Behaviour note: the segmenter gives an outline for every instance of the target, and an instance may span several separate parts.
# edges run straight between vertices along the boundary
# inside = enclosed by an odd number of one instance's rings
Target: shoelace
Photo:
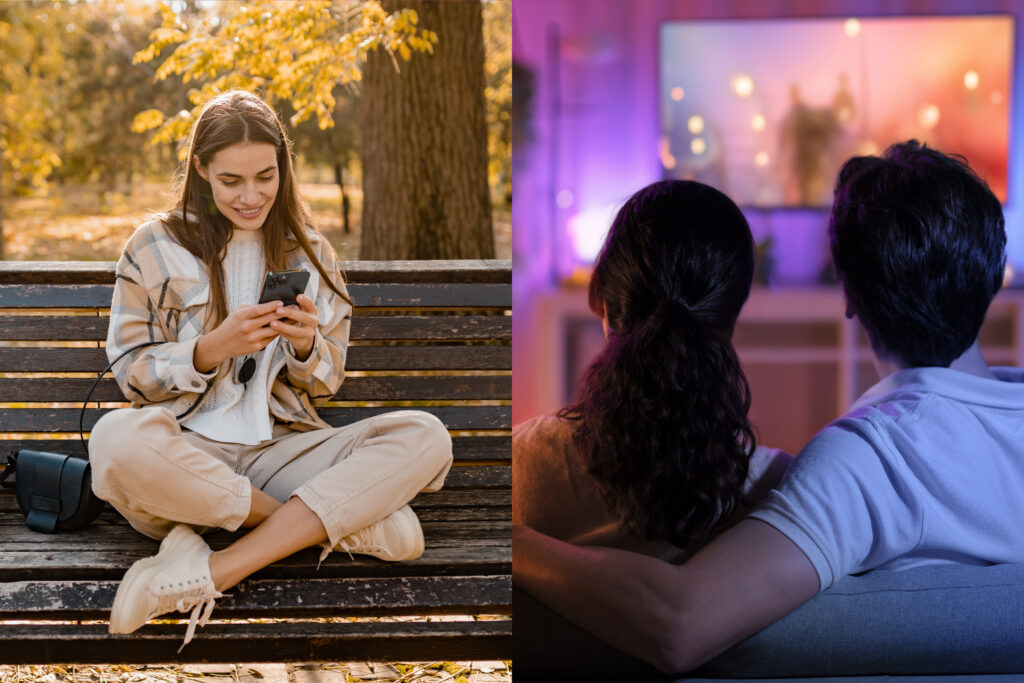
[[[376,549],[382,547],[376,536],[379,524],[375,524],[361,530],[359,532],[369,532],[370,537],[369,542],[360,543],[356,534],[352,534],[341,539],[338,544],[337,547],[346,552],[354,561],[353,552],[360,552],[370,549]],[[322,545],[323,550],[319,558],[317,570],[323,562],[335,548],[329,540]]]
[[[201,627],[206,625],[212,613],[215,603],[215,599],[223,597],[223,593],[216,591],[207,591],[204,586],[199,586],[190,593],[180,596],[175,603],[175,609],[179,612],[186,612],[191,609],[190,618],[182,646],[178,650],[179,655],[189,642],[193,639],[197,626]],[[171,610],[163,610],[164,613]]]

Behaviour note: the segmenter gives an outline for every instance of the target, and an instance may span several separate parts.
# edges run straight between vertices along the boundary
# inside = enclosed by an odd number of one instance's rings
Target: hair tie
[[[694,316],[694,312],[685,301],[668,298],[662,298],[652,312],[652,316],[667,317],[677,317],[689,319]]]

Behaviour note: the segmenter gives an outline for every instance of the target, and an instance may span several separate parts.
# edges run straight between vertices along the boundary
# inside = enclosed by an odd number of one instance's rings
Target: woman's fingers
[[[315,328],[318,324],[318,319],[315,313],[310,313],[302,309],[291,307],[284,307],[277,309],[276,313],[279,318],[287,318],[296,323],[306,327],[310,327]]]
[[[282,320],[278,320],[271,323],[271,329],[292,340],[298,339],[302,340],[307,339],[313,339],[315,328],[307,325],[302,325],[290,324]]]

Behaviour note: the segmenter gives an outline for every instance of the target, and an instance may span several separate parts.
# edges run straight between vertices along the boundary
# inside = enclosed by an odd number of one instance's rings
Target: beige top
[[[649,541],[624,532],[616,519],[612,517],[600,496],[595,481],[586,471],[582,460],[571,441],[572,425],[569,421],[553,416],[539,416],[515,427],[513,431],[513,523],[527,525],[547,535],[581,545],[597,545],[624,549],[658,557],[667,561],[682,562],[697,548],[685,550],[664,541]],[[743,509],[734,516],[736,522],[778,483],[793,457],[784,451],[759,446],[751,459],[749,471],[742,498]]]

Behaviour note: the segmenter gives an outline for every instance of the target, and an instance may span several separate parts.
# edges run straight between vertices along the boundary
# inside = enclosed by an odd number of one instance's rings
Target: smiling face
[[[216,208],[237,228],[247,230],[259,230],[263,225],[277,196],[280,180],[275,145],[263,142],[242,142],[224,148],[215,153],[207,166],[202,166],[197,157],[193,157],[195,167],[200,176],[210,183]]]

